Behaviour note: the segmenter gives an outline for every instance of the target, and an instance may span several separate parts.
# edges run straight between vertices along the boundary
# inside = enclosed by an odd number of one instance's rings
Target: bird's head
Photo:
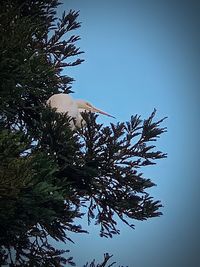
[[[93,106],[93,105],[86,101],[82,100],[78,100],[76,101],[78,109],[81,109],[95,113],[99,113],[103,115],[110,116],[108,117],[116,118],[111,115]]]

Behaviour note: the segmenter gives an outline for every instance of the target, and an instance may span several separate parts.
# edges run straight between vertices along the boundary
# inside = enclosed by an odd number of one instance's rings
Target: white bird
[[[99,113],[113,118],[116,118],[111,115],[93,106],[88,102],[84,100],[77,100],[72,98],[69,94],[59,93],[60,94],[56,94],[52,95],[47,101],[47,104],[52,108],[56,108],[56,112],[61,113],[66,113],[75,120],[75,123],[72,119],[70,122],[70,125],[73,130],[76,127],[80,127],[85,124],[85,122],[81,116],[81,112],[88,111],[95,113]]]

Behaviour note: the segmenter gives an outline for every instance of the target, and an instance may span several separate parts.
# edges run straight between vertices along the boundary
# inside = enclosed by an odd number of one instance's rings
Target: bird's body
[[[47,101],[47,104],[52,108],[56,108],[56,112],[62,113],[66,113],[76,121],[71,120],[70,125],[73,130],[76,127],[81,127],[85,123],[81,115],[81,112],[87,111],[99,113],[107,116],[112,117],[114,117],[94,107],[89,103],[87,101],[81,100],[76,100],[72,98],[69,94],[59,93],[61,94],[55,94],[50,97]]]

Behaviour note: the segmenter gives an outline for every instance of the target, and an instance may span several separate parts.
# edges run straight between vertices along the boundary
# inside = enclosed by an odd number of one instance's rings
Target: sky
[[[113,255],[113,260],[118,263],[113,266],[146,267],[198,267],[200,263],[200,246],[199,181],[200,177],[198,173],[200,144],[199,139],[199,106],[200,94],[199,90],[200,78],[200,39],[199,35],[200,23],[200,1],[178,1],[130,0],[122,1],[116,0],[102,1],[83,0],[63,0],[64,4],[57,9],[59,14],[65,10],[73,9],[80,12],[79,20],[82,24],[76,32],[81,38],[77,45],[85,52],[82,56],[86,62],[71,69],[66,69],[66,73],[75,79],[72,88],[74,92],[73,97],[87,100],[96,106],[115,116],[116,120],[99,116],[98,121],[106,124],[129,120],[131,115],[139,114],[145,120],[156,107],[157,111],[156,118],[169,117],[162,125],[167,126],[168,132],[164,134],[156,144],[158,149],[168,153],[168,158],[157,161],[157,165],[143,170],[145,176],[150,178],[158,185],[149,192],[155,199],[161,200],[163,216],[140,222],[135,221],[135,231],[119,221],[120,235],[108,239],[99,237],[99,226],[92,225],[88,227],[86,218],[82,219],[81,224],[89,230],[90,234],[69,234],[76,244],[58,244],[63,248],[70,249],[72,255],[77,266],[83,266],[86,262],[95,259],[101,263],[105,251]]]

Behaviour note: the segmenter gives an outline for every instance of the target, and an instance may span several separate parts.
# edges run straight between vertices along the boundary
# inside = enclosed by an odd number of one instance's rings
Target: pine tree
[[[71,131],[69,124],[70,119],[67,115],[60,115],[45,105],[46,101],[52,94],[60,92],[71,93],[72,78],[63,74],[63,69],[78,65],[84,61],[78,57],[83,53],[75,44],[81,38],[71,33],[79,27],[78,12],[70,10],[66,15],[65,11],[61,18],[57,18],[56,9],[60,3],[56,0],[44,0],[40,1],[30,0],[5,0],[1,2],[0,19],[0,58],[0,160],[0,262],[1,266],[6,263],[10,266],[63,266],[67,263],[73,265],[72,257],[66,257],[66,251],[56,249],[49,242],[49,237],[64,242],[70,240],[68,232],[86,232],[81,226],[75,224],[75,219],[83,217],[80,208],[86,205],[88,221],[95,220],[96,224],[100,225],[100,236],[111,237],[115,234],[120,234],[117,226],[116,215],[126,224],[134,229],[133,220],[143,220],[161,215],[161,203],[153,199],[145,190],[155,185],[152,181],[139,172],[139,168],[150,165],[155,164],[155,160],[167,157],[164,153],[157,151],[153,143],[167,129],[160,126],[164,119],[155,121],[155,109],[147,120],[142,120],[139,115],[132,116],[129,122],[117,123],[106,127],[96,122],[97,115],[82,113],[87,125],[83,128]],[[100,266],[105,266],[110,257],[105,253],[105,261]],[[89,266],[95,266],[94,262]]]

